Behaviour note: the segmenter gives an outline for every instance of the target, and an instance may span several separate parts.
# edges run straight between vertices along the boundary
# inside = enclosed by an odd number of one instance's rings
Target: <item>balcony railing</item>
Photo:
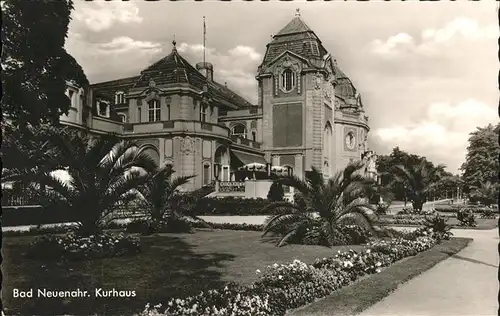
[[[169,120],[171,121],[137,123],[128,125],[125,129],[125,133],[147,133],[162,132],[166,131],[171,132],[192,132],[207,133],[212,134],[223,137],[229,137],[229,130],[227,127],[216,124],[205,122],[190,120]]]
[[[245,192],[245,182],[227,181],[229,182],[219,182],[219,189],[218,191],[222,193],[242,192]]]
[[[255,141],[249,140],[251,139],[246,138],[236,135],[231,135],[231,139],[234,143],[251,147],[259,149],[261,148],[261,143]]]

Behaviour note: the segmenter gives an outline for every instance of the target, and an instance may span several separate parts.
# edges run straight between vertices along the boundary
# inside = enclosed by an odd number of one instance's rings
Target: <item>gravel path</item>
[[[498,284],[497,277],[499,261],[497,250],[499,240],[498,235],[498,229],[481,231],[477,230],[452,230],[456,237],[465,237],[474,239],[469,246],[457,254],[441,262],[421,275],[402,285],[393,293],[364,312],[359,316],[396,316],[411,315],[415,316],[474,315],[498,315],[497,310]]]

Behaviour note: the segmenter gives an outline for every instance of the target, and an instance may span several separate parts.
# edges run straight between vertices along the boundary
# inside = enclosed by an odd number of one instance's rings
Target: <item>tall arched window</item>
[[[252,136],[252,141],[254,141],[255,143],[256,139],[256,131],[253,131],[251,132]]]
[[[247,132],[246,127],[242,124],[238,124],[234,126],[233,125],[231,132],[232,135],[241,137],[246,138],[247,138]]]
[[[148,112],[149,122],[153,122],[160,121],[161,119],[161,113],[160,104],[159,100],[152,100],[148,102],[149,107],[148,110]]]
[[[208,163],[204,163],[203,166],[203,185],[207,185],[210,184],[211,180],[211,171],[210,164]]]
[[[332,128],[329,122],[328,121],[324,129],[323,138],[323,174],[327,176],[331,176],[332,174],[332,167],[333,161],[332,157],[333,157],[332,153],[333,147],[333,135]]]
[[[282,89],[286,92],[290,92],[295,86],[295,76],[294,72],[290,69],[287,69],[283,71],[281,81],[282,85]]]

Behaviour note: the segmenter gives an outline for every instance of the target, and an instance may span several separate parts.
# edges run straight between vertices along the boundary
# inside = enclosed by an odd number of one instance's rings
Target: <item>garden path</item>
[[[394,292],[364,312],[359,316],[382,316],[417,315],[423,316],[466,315],[497,315],[498,303],[497,304],[498,286],[497,276],[499,261],[497,250],[499,240],[497,228],[492,230],[452,230],[455,236],[475,239],[465,249],[438,264],[429,270],[402,285]]]

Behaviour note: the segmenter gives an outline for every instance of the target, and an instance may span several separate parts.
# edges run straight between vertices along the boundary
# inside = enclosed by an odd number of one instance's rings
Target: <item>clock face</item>
[[[354,149],[355,145],[355,135],[354,137],[353,133],[348,133],[345,139],[346,145],[348,149]]]

